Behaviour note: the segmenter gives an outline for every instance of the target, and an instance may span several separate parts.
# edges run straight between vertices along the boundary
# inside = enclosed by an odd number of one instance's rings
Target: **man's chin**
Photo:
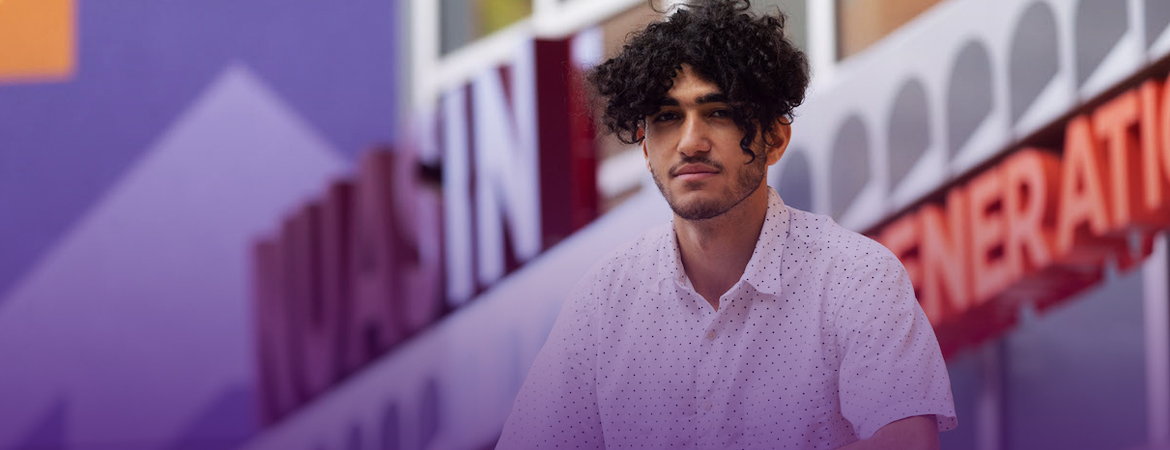
[[[752,189],[748,190],[737,200],[732,197],[732,193],[728,192],[716,193],[709,190],[693,190],[680,192],[676,189],[672,191],[672,195],[667,198],[668,203],[676,215],[681,218],[694,221],[714,218],[724,214],[740,204],[759,189],[760,184],[756,183]]]
[[[726,211],[725,205],[720,202],[709,200],[690,199],[690,201],[679,201],[669,202],[671,208],[676,215],[686,220],[703,220],[717,217]]]

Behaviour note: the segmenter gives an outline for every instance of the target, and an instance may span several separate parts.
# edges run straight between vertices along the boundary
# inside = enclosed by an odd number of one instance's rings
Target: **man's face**
[[[739,147],[744,134],[735,123],[725,97],[716,85],[696,75],[690,66],[683,65],[660,110],[645,118],[643,149],[649,168],[658,187],[675,214],[686,220],[701,220],[716,217],[728,211],[755,192],[763,185],[767,166],[778,160],[787,142],[787,125],[777,125],[783,135],[783,143],[766,151],[759,132],[751,148],[758,154],[754,161]]]

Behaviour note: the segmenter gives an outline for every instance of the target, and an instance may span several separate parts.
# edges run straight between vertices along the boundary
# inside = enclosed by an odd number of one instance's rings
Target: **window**
[[[837,0],[838,38],[838,53],[840,60],[860,52],[919,15],[942,0]]]
[[[445,55],[472,42],[524,19],[532,14],[532,0],[440,0],[440,53]]]

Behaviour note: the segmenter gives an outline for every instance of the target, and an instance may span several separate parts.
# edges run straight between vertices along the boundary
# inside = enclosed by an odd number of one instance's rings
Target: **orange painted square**
[[[0,0],[0,82],[22,80],[62,79],[70,77],[75,72],[76,52],[75,0]]]

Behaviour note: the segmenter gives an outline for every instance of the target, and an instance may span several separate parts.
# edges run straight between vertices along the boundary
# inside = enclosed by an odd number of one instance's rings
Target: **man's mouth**
[[[699,181],[713,176],[719,173],[719,169],[706,164],[690,163],[677,168],[673,172],[672,176],[685,181]]]

